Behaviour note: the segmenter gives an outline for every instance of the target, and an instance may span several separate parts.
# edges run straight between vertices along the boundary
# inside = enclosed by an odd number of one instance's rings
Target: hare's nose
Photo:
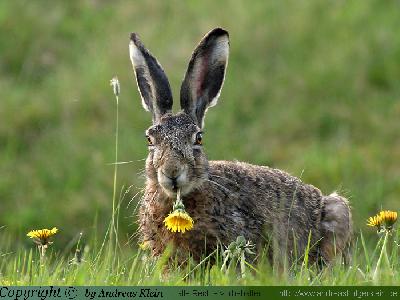
[[[173,174],[162,171],[161,171],[163,175],[173,182],[174,183],[176,183],[178,178],[181,174],[183,172],[178,173],[174,172]]]
[[[165,164],[161,170],[162,173],[167,177],[171,179],[171,180],[176,179],[181,175],[184,170],[184,166],[180,166],[175,163],[171,164]]]
[[[177,181],[179,176],[175,177],[170,177],[164,174],[162,175],[166,176],[171,182],[171,183],[173,190],[177,190],[178,186]]]

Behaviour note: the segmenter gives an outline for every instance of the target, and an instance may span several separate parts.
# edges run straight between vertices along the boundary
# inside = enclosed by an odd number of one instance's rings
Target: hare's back
[[[298,178],[278,169],[262,166],[258,166],[236,161],[210,161],[210,178],[222,185],[233,193],[241,203],[251,204],[256,214],[261,214],[266,223],[276,223],[280,219],[280,223],[291,224],[306,231],[319,225],[321,217],[322,198],[323,196],[319,189],[303,182]]]

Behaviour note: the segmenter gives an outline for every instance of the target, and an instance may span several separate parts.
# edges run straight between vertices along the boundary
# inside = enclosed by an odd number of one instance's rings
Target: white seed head
[[[113,93],[114,91],[115,96],[119,96],[120,92],[120,84],[118,79],[117,76],[115,76],[110,80],[110,84],[113,88]]]

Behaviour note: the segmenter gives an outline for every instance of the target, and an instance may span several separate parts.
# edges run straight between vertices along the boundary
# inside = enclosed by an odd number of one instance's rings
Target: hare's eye
[[[153,144],[152,140],[151,140],[150,136],[146,135],[147,143],[148,141],[148,146],[152,146]]]
[[[202,132],[198,132],[196,135],[196,137],[194,145],[202,145]]]

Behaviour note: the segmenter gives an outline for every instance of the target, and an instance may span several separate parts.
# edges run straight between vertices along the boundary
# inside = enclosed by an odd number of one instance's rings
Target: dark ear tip
[[[130,34],[130,39],[133,44],[139,49],[143,52],[147,52],[146,48],[145,47],[141,41],[138,34],[133,32],[133,33]]]
[[[136,46],[139,42],[140,44],[140,40],[139,37],[137,33],[132,32],[130,35],[130,40],[136,44]]]
[[[226,35],[228,38],[229,36],[229,35],[228,31],[220,27],[218,27],[213,29],[206,35],[209,36],[214,36],[216,37]]]

